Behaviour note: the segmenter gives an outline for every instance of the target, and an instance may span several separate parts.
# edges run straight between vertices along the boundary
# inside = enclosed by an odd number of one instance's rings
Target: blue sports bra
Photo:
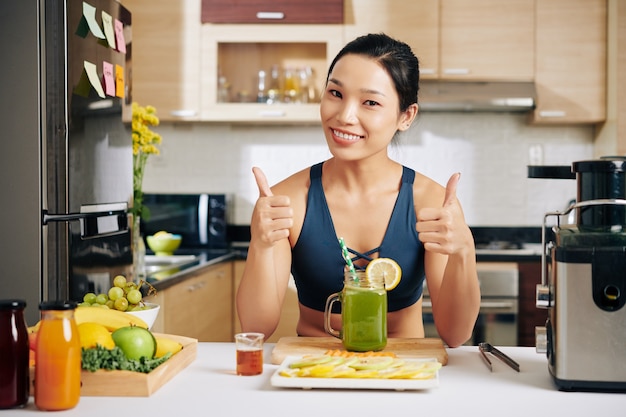
[[[292,249],[292,264],[291,271],[295,281],[299,300],[304,306],[323,312],[327,297],[343,288],[343,273],[345,264],[322,186],[322,162],[310,167],[310,187],[308,192],[307,205],[303,226],[296,245]],[[354,260],[364,258],[371,261],[371,255],[378,252],[378,257],[393,258],[402,267],[402,278],[397,287],[388,292],[388,311],[396,311],[407,307],[418,301],[422,294],[424,278],[424,249],[416,230],[416,218],[413,200],[413,184],[416,172],[403,166],[402,183],[384,238],[381,245],[365,253],[359,253],[348,248]]]

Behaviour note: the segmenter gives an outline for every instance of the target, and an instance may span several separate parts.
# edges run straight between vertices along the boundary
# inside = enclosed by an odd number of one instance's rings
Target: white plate
[[[327,378],[305,377],[285,377],[280,375],[281,370],[288,369],[291,363],[297,360],[301,360],[302,356],[287,356],[271,378],[271,384],[276,387],[297,388],[309,389],[316,388],[351,389],[365,389],[396,390],[400,391],[407,390],[424,390],[438,387],[439,383],[438,370],[433,378],[424,380],[418,379],[383,379],[365,378],[361,379],[357,378]],[[408,362],[436,361],[436,358],[412,359],[402,359]]]

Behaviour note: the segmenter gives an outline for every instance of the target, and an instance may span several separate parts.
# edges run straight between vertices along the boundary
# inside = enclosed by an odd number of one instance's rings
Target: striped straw
[[[351,273],[355,273],[356,272],[345,243],[343,238],[341,236],[339,239],[339,243],[341,247],[343,257]]]

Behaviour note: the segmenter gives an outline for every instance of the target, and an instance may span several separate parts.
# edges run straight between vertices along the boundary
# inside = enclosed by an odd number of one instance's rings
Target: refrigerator
[[[132,203],[132,141],[129,123],[131,116],[131,48],[132,44],[131,13],[118,2],[111,0],[1,0],[0,5],[0,49],[3,59],[0,69],[2,93],[0,100],[0,297],[26,299],[26,320],[30,326],[39,319],[38,303],[45,300],[68,299],[79,301],[87,291],[106,291],[117,274],[129,275],[132,270],[131,220],[128,208]]]

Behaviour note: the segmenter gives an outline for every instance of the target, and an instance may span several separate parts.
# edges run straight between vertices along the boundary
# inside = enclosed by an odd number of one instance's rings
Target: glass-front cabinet
[[[265,24],[203,24],[201,31],[201,119],[207,121],[238,122],[278,122],[317,123],[319,119],[319,95],[324,84],[328,65],[343,45],[343,25],[325,24],[296,24],[272,25],[270,30]]]

